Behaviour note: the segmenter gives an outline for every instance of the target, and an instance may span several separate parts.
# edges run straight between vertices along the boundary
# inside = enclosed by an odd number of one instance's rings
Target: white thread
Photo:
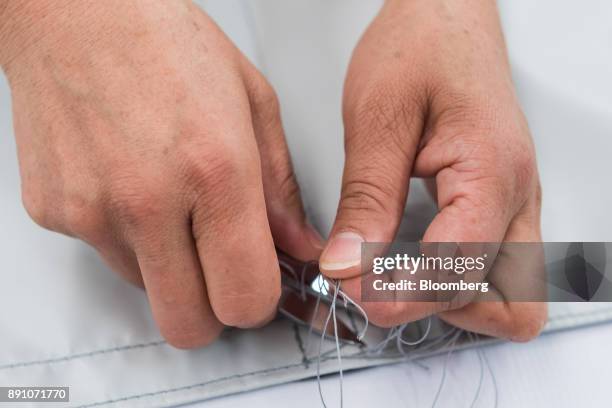
[[[418,345],[425,341],[429,334],[431,329],[432,319],[429,315],[427,323],[427,327],[424,334],[418,340],[411,342],[405,341],[402,337],[403,331],[407,328],[408,324],[404,324],[400,326],[402,328],[398,331],[398,335],[397,339],[398,343],[403,344],[401,345],[413,346]]]
[[[483,359],[488,370],[493,384],[494,396],[494,408],[498,408],[498,390],[497,381],[493,370],[486,355],[486,352],[483,348],[482,353]]]
[[[440,396],[445,382],[447,370],[448,363],[457,339],[462,334],[463,330],[458,330],[445,345],[444,347],[450,347],[444,362],[442,375],[439,386],[435,395],[434,400],[432,404],[432,408],[436,406]]]
[[[331,302],[330,309],[323,327],[319,344],[319,355],[317,359],[317,379],[319,395],[324,408],[327,408],[323,394],[321,385],[320,368],[322,347],[329,322],[333,316],[334,324],[334,331],[336,347],[337,357],[339,365],[340,385],[340,403],[343,408],[343,374],[339,341],[337,329],[337,323],[335,311],[336,303],[339,290],[334,290],[334,294]],[[336,287],[339,289],[339,282]]]
[[[369,320],[367,314],[363,308],[354,301],[344,292],[340,290],[340,284],[338,281],[337,291],[342,297],[345,303],[345,307],[348,307],[348,303],[352,304],[364,318],[364,327],[361,332],[357,334],[357,338],[360,342],[363,339],[366,333],[369,326]]]
[[[314,325],[314,322],[318,315],[318,311],[320,306],[322,285],[321,281],[319,279],[319,289],[317,299],[313,313],[311,319],[307,336],[305,348],[307,354],[310,350],[310,339],[312,338],[312,334]],[[323,332],[325,332],[326,328],[325,327]],[[319,352],[320,354],[320,349]]]
[[[469,408],[473,408],[478,400],[484,380],[484,363],[481,356],[479,349],[477,347],[476,352],[479,362],[479,379],[477,389],[472,401]],[[473,343],[474,339],[471,333],[468,332],[468,336],[469,340]]]
[[[369,319],[364,309],[340,289],[341,282],[337,280],[330,282],[319,276],[315,281],[318,285],[317,300],[311,320],[305,349],[308,353],[310,347],[310,343],[322,296],[328,296],[333,287],[333,293],[330,303],[330,308],[321,332],[317,360],[317,377],[318,390],[323,407],[327,408],[322,389],[320,367],[323,354],[322,349],[328,326],[331,320],[333,325],[336,357],[338,362],[338,368],[340,388],[340,407],[344,406],[343,391],[343,378],[342,357],[339,334],[338,333],[337,308],[338,295],[342,298],[345,308],[353,307],[360,313],[364,321],[364,327],[356,335],[359,342],[363,339],[369,327]],[[403,338],[404,331],[409,327],[410,322],[390,328],[385,339],[378,344],[367,349],[366,353],[381,353],[394,339],[398,351],[403,355],[407,354],[402,346],[417,347],[416,350],[423,351],[430,349],[448,339],[440,348],[449,348],[444,364],[440,382],[432,404],[432,408],[437,405],[444,385],[449,361],[457,341],[462,334],[466,332],[470,341],[474,342],[473,335],[455,327],[452,327],[441,335],[428,339],[432,326],[432,317],[428,316],[427,325],[423,334],[416,341],[408,341]],[[473,407],[478,401],[484,380],[484,366],[490,374],[494,387],[495,403],[494,407],[497,408],[498,400],[498,392],[495,376],[484,351],[476,350],[480,365],[480,376],[476,393],[470,406]],[[306,299],[305,275],[312,262],[303,264],[299,278],[301,298]],[[280,262],[298,281],[297,274],[292,266],[285,262]]]
[[[343,374],[341,353],[339,341],[337,322],[336,313],[336,303],[332,307],[333,320],[334,332],[336,347],[337,356],[339,368],[340,390],[340,406],[343,407]],[[336,293],[340,292],[340,282],[337,283]]]

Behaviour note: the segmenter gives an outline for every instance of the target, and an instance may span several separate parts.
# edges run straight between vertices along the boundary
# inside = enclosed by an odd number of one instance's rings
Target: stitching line
[[[80,406],[78,408],[87,408],[117,403],[131,400],[151,397],[193,389],[216,383],[262,374],[268,374],[302,366],[303,366],[303,362],[301,363],[278,367],[265,369],[252,372],[223,377],[205,382],[153,392],[151,392],[102,401]],[[612,310],[607,307],[599,310],[586,312],[574,313],[556,316],[550,322],[588,314],[593,315],[598,315],[609,314]],[[322,357],[322,361],[327,361],[329,358]]]
[[[570,313],[556,316],[552,319],[548,319],[550,323],[566,319],[585,315],[596,316],[608,314],[612,314],[612,308],[609,306],[598,309],[592,311],[582,312]]]
[[[110,353],[158,346],[166,344],[166,342],[162,340],[158,340],[150,342],[133,344],[104,349],[101,349],[88,352],[77,353],[61,357],[13,363],[2,365],[0,365],[0,371],[3,370],[25,367],[42,364],[47,364],[49,365],[59,363],[67,362],[75,359],[91,357]]]
[[[119,352],[158,346],[166,344],[166,342],[162,340],[126,345],[80,353],[73,354],[61,357],[12,363],[8,364],[0,365],[0,371],[5,370],[45,364],[49,365],[66,362],[81,358],[86,358],[115,352]],[[549,319],[549,323],[584,315],[597,316],[612,312],[609,306],[599,309],[600,310],[572,313],[556,316],[552,319]]]
[[[294,364],[278,367],[265,369],[252,372],[232,375],[200,383],[153,392],[144,393],[107,400],[79,406],[79,408],[88,408],[105,405],[137,399],[146,398],[193,389],[216,383],[262,374],[268,374],[302,366],[303,366],[303,361],[302,363]],[[599,315],[612,312],[610,308],[603,308],[592,312],[572,313],[555,317],[552,321],[583,315],[591,314],[592,315]],[[326,361],[330,359],[330,357],[327,358],[323,357],[321,361]]]
[[[304,345],[304,343],[300,333],[300,329],[298,325],[294,321],[293,325],[294,337],[302,357],[302,363],[307,370],[309,367],[309,361],[306,355],[306,351]]]
[[[121,402],[136,399],[151,397],[159,395],[166,394],[193,389],[216,383],[235,379],[244,378],[255,375],[265,374],[269,374],[288,369],[302,366],[302,362],[279,367],[269,368],[252,372],[231,375],[204,382],[153,392],[139,394],[113,399],[77,406],[80,408],[87,408]],[[329,358],[324,360],[324,361],[329,360]]]

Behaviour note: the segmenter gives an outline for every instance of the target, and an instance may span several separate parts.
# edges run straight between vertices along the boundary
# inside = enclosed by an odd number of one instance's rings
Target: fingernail
[[[319,233],[311,224],[307,223],[306,234],[309,241],[312,246],[316,249],[320,251],[323,250],[325,241]]]
[[[334,236],[321,256],[320,265],[321,269],[332,271],[345,269],[359,265],[361,261],[361,244],[365,241],[361,236],[353,232],[343,232]]]

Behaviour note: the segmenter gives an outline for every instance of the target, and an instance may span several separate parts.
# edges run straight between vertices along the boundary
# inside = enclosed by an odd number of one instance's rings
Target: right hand
[[[306,221],[283,133],[276,96],[271,87],[206,14],[190,2],[154,0],[106,0],[102,2],[74,0],[32,2],[9,0],[0,22],[0,61],[11,86],[24,204],[31,217],[43,227],[82,239],[96,248],[111,267],[133,283],[145,285],[154,317],[164,337],[176,347],[190,348],[208,344],[218,336],[224,325],[245,328],[261,325],[274,316],[280,292],[280,273],[274,245],[300,260],[317,259],[322,247],[321,238]]]

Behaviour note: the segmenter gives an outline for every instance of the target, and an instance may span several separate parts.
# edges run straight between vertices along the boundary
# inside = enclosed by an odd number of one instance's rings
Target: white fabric
[[[498,391],[498,407],[546,407],[565,408],[588,407],[609,407],[612,400],[609,394],[609,366],[612,359],[612,349],[608,346],[612,335],[612,324],[553,334],[545,335],[527,345],[505,343],[483,348],[494,373]],[[407,363],[373,368],[344,374],[345,407],[412,407],[416,408],[431,407],[442,376],[446,355],[441,355],[420,361],[421,365]],[[284,407],[291,400],[291,408],[308,408],[321,406],[316,382],[312,379],[216,399],[188,407],[224,408],[243,407],[257,408]],[[476,393],[480,372],[480,364],[475,350],[465,350],[453,354],[448,360],[446,378],[437,407],[469,407]],[[495,399],[494,386],[489,373],[485,372],[481,393],[475,407],[493,407]],[[323,379],[324,394],[328,407],[339,407],[338,388],[338,378],[334,376]]]
[[[279,375],[277,370],[236,378],[221,387],[218,379],[266,367],[279,367],[300,362],[291,331],[281,326],[227,338],[212,349],[191,352],[177,351],[161,343],[142,293],[120,281],[100,263],[92,251],[79,242],[42,230],[29,221],[20,203],[18,173],[11,127],[7,85],[0,82],[0,268],[0,385],[71,385],[74,404],[114,401],[111,406],[169,406],[305,377],[297,371]],[[608,159],[612,146],[612,86],[608,76],[612,69],[610,49],[612,4],[602,1],[507,0],[501,6],[519,92],[536,140],[545,195],[543,221],[545,240],[612,240],[612,225]],[[280,96],[287,135],[310,216],[324,233],[330,229],[337,201],[342,163],[342,125],[340,119],[340,99],[344,72],[355,41],[379,5],[379,1],[277,0],[212,0],[205,2],[210,12],[272,81]],[[501,406],[539,406],[555,399],[563,407],[585,394],[590,406],[606,405],[603,394],[588,389],[589,382],[600,389],[604,388],[595,371],[609,368],[610,355],[600,337],[611,334],[608,326],[549,335],[529,345],[500,345],[486,349],[499,381]],[[440,366],[445,357],[432,358],[430,375],[413,365],[377,369],[348,376],[345,390],[352,406],[370,406],[379,399],[365,390],[386,390],[377,397],[393,406],[414,401],[400,373],[405,372],[418,395],[417,406],[427,406],[437,387]],[[312,406],[317,397],[315,385],[310,380],[249,395],[228,397],[211,403],[220,406],[241,406],[245,401],[283,407],[288,399],[298,406]],[[443,401],[469,401],[477,373],[472,351],[466,351],[452,359]],[[422,196],[412,194],[409,214],[424,214]],[[562,369],[571,369],[581,376],[573,388]],[[327,393],[333,398],[336,383],[331,379]],[[273,337],[275,353],[262,353],[268,346]],[[533,394],[534,384],[539,384],[543,395]],[[587,349],[576,353],[572,342]],[[211,381],[208,387],[196,386]]]

